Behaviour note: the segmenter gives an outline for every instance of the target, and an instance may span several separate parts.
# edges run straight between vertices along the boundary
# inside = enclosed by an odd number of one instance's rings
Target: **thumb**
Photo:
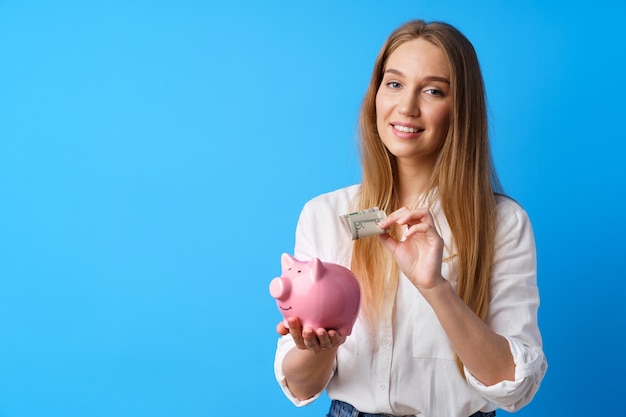
[[[398,243],[395,238],[393,238],[390,234],[386,233],[383,233],[385,234],[378,235],[378,237],[385,247],[392,253],[394,253]]]
[[[282,321],[281,322],[277,324],[276,329],[277,333],[284,336],[285,335],[289,333],[289,329],[287,328],[286,327]]]

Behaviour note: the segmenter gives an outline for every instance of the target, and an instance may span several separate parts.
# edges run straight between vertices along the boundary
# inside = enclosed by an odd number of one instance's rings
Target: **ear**
[[[284,271],[293,266],[297,261],[295,258],[290,255],[286,253],[283,253],[281,257],[281,266],[283,271]]]
[[[324,274],[326,269],[321,261],[317,258],[312,258],[306,265],[307,269],[311,270],[311,275],[314,281],[316,281],[320,279]]]

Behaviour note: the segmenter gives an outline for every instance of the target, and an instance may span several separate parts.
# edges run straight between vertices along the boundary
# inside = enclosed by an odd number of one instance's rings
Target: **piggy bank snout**
[[[278,300],[283,301],[289,298],[291,291],[291,281],[288,279],[280,277],[273,279],[270,284],[270,293],[272,297]]]

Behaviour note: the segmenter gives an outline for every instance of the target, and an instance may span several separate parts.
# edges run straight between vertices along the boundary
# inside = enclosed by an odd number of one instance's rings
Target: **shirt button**
[[[383,345],[387,347],[390,346],[391,342],[390,338],[384,338],[383,341]]]
[[[387,387],[383,384],[379,384],[378,388],[380,389],[378,390],[384,391],[386,388]]]

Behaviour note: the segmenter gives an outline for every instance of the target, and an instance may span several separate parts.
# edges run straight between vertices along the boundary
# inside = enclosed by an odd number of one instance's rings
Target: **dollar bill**
[[[353,240],[385,233],[387,230],[380,228],[378,225],[386,216],[385,212],[377,208],[379,207],[373,207],[368,209],[358,211],[340,216],[342,223],[346,229],[351,235]]]

